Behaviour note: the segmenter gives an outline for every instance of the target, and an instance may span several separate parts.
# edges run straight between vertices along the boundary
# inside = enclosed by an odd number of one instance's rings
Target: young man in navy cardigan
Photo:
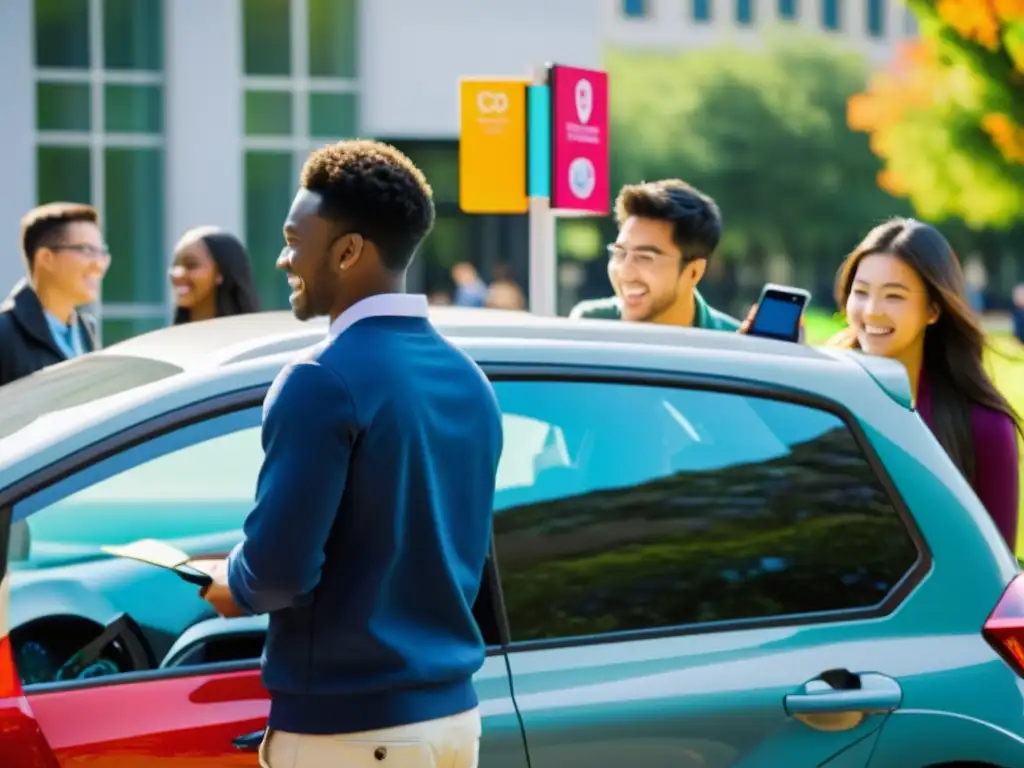
[[[277,265],[288,274],[293,312],[300,320],[327,314],[331,322],[327,341],[283,370],[266,396],[262,437],[265,457],[257,485],[255,505],[244,525],[244,539],[225,561],[195,561],[215,578],[203,594],[221,615],[270,614],[262,675],[272,703],[260,762],[269,768],[327,766],[476,766],[481,726],[472,677],[484,661],[484,647],[472,611],[489,551],[495,474],[503,442],[500,413],[492,387],[474,361],[442,338],[427,319],[426,297],[404,293],[407,267],[434,222],[432,192],[421,172],[395,148],[369,141],[346,141],[318,150],[309,157],[284,227],[285,247]]]

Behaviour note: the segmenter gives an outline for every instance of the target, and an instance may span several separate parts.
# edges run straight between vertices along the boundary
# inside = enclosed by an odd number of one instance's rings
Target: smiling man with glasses
[[[681,180],[670,179],[624,186],[616,199],[615,212],[620,229],[616,242],[608,246],[608,275],[616,296],[581,302],[569,313],[572,318],[616,319],[730,331],[739,330],[739,321],[709,306],[696,288],[721,238],[722,224],[720,212],[714,200]]]
[[[89,205],[60,202],[40,206],[27,213],[21,223],[22,250],[28,277],[17,285],[0,307],[0,386],[40,369],[96,349],[95,321],[78,309],[99,299],[102,280],[109,266],[110,256],[101,234],[97,211]]]

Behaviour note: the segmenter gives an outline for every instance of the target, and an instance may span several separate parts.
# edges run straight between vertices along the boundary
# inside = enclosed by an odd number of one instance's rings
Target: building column
[[[241,0],[173,0],[165,3],[166,37],[165,84],[167,209],[166,228],[168,242],[165,251],[169,259],[174,244],[184,231],[195,226],[216,225],[242,237],[244,220],[242,144],[244,121],[242,78],[242,57]]]
[[[20,219],[36,202],[35,123],[36,103],[32,54],[34,33],[33,0],[1,0],[0,9],[0,105],[5,105],[3,118],[0,122],[0,166],[3,170],[3,181],[0,185],[0,300],[4,299],[13,283],[25,275],[20,255]]]

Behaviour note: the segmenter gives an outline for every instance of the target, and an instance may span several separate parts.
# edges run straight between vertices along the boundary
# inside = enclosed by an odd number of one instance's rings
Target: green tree
[[[710,193],[721,205],[726,225],[725,253],[755,259],[759,254],[786,253],[797,263],[828,261],[830,269],[875,220],[903,211],[906,206],[879,189],[875,180],[881,167],[865,135],[851,131],[846,124],[846,101],[867,83],[867,66],[859,55],[837,51],[826,42],[786,36],[772,41],[761,51],[722,47],[672,55],[615,51],[607,58],[612,81],[613,184],[676,175]]]
[[[886,162],[880,183],[892,192],[909,198],[920,215],[932,219],[960,218],[973,228],[989,227],[1008,228],[1020,221],[1024,200],[1024,3],[1018,0],[910,0],[920,22],[921,39],[903,50],[891,68],[874,76],[866,90],[849,101],[849,123],[853,127],[871,134],[873,148]]]

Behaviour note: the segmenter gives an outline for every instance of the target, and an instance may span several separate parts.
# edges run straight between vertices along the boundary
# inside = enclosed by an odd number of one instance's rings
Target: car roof
[[[573,320],[513,311],[437,307],[430,315],[437,328],[482,365],[593,368],[724,378],[772,387],[782,387],[849,405],[856,412],[868,409],[883,413],[894,407],[909,407],[909,383],[901,366],[888,360],[725,332],[605,320]],[[105,397],[44,414],[0,441],[0,489],[76,450],[143,421],[225,393],[267,386],[282,368],[301,351],[324,340],[327,325],[325,320],[300,323],[285,312],[269,312],[187,324],[155,331],[60,365],[67,366],[135,358],[173,367],[178,373]],[[872,377],[883,386],[872,386]]]
[[[528,312],[456,307],[431,307],[431,322],[445,335],[452,338],[482,338],[534,340],[545,339],[585,342],[612,342],[632,344],[674,345],[723,350],[752,350],[751,342],[761,354],[824,360],[834,359],[829,355],[812,347],[754,340],[740,334],[609,320],[573,320],[562,317],[543,317]],[[290,312],[272,311],[229,317],[172,326],[147,333],[108,347],[94,354],[143,357],[160,361],[187,370],[235,363],[284,352],[296,352],[320,342],[326,336],[328,325],[324,317],[301,323]]]

